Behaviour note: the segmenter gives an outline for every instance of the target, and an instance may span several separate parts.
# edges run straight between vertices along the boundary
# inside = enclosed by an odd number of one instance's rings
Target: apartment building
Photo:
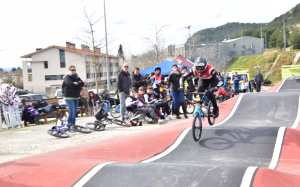
[[[57,88],[61,88],[64,75],[68,72],[68,67],[71,65],[75,65],[78,73],[82,80],[91,88],[95,88],[96,79],[98,81],[98,85],[103,88],[106,86],[107,74],[108,72],[110,83],[114,84],[116,81],[118,73],[120,69],[119,64],[119,58],[108,54],[108,70],[106,64],[106,55],[102,53],[99,48],[95,48],[95,50],[90,50],[88,46],[82,44],[80,48],[76,48],[75,44],[70,42],[66,42],[66,46],[59,46],[53,45],[43,49],[42,48],[38,48],[33,52],[22,56],[23,60],[22,64],[23,66],[23,79],[24,89],[37,93],[43,93],[52,96]]]

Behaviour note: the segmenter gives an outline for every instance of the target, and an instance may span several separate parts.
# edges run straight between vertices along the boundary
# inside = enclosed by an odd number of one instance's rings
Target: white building
[[[105,62],[105,54],[101,53],[100,49],[96,47],[95,53],[86,46],[82,44],[80,49],[76,48],[75,44],[66,41],[66,47],[58,46],[53,45],[43,49],[36,49],[36,51],[22,56],[23,60],[23,77],[24,89],[37,93],[43,93],[52,96],[57,88],[61,88],[64,75],[68,72],[68,67],[71,65],[75,65],[80,78],[87,83],[89,87],[95,86],[95,67],[98,67],[97,75],[99,84],[102,88],[106,86],[107,69]],[[119,58],[114,56],[108,56],[109,66],[109,74],[111,83],[116,82],[118,71],[119,73]]]
[[[264,41],[260,38],[252,37],[248,36],[244,36],[244,37],[237,38],[229,40],[225,40],[221,42],[218,43],[204,44],[199,45],[193,49],[193,55],[192,55],[194,58],[198,56],[206,57],[210,63],[214,64],[216,68],[224,69],[227,63],[235,57],[249,55],[259,54],[263,52],[264,50]]]

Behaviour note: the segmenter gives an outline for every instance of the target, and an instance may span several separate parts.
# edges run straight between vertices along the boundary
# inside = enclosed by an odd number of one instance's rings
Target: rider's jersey
[[[206,69],[202,72],[195,71],[193,72],[195,77],[203,79],[211,79],[213,76],[214,71],[214,67],[210,64],[207,64],[207,65]]]

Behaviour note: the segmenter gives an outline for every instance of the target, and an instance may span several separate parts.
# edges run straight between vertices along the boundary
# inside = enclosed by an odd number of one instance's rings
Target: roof
[[[94,56],[94,51],[87,49],[81,49],[75,48],[65,47],[54,45],[48,47],[31,53],[21,56],[21,58],[32,58],[32,56],[37,54],[48,50],[51,49],[65,50],[67,52],[73,53],[81,55],[90,56]],[[102,53],[96,52],[95,51],[95,56],[99,57],[100,56],[104,57],[107,55]],[[118,58],[115,56],[110,55],[107,57],[114,58]]]
[[[222,43],[228,43],[232,42],[245,38],[251,38],[256,39],[260,39],[260,38],[249,36],[242,36],[242,37],[231,39],[222,41]]]

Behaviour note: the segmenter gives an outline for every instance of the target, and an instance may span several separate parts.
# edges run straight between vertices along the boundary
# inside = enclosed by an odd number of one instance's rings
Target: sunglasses
[[[72,69],[69,71],[76,71],[76,69]]]
[[[124,68],[128,68],[128,66],[124,66]]]

